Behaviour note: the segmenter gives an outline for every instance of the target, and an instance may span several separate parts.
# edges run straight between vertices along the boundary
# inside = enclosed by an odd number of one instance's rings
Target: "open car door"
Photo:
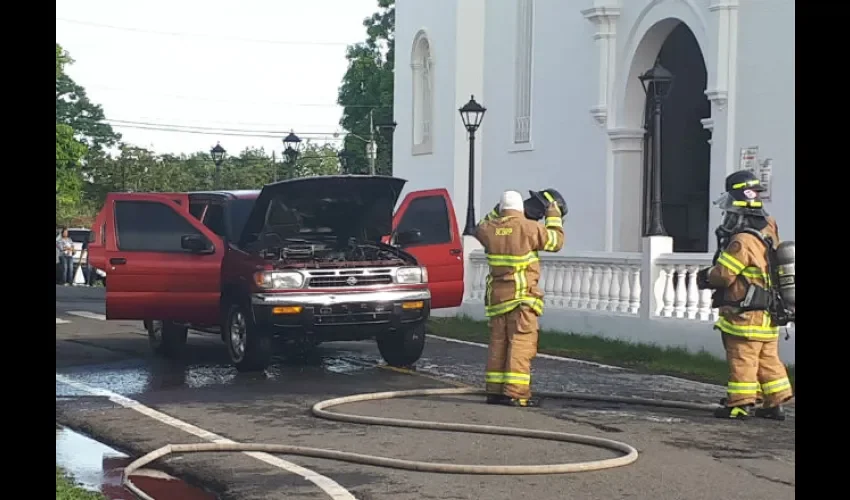
[[[108,195],[104,209],[106,216],[106,235],[105,262],[107,275],[106,312],[107,319],[151,319],[200,324],[218,324],[219,315],[221,263],[225,251],[222,239],[189,214],[186,208],[175,202],[172,196],[147,193],[114,193]]]
[[[393,238],[396,244],[417,258],[420,264],[427,268],[433,309],[456,307],[462,304],[464,288],[464,268],[462,242],[452,204],[447,189],[435,189],[412,192],[405,197],[394,216],[393,225]]]

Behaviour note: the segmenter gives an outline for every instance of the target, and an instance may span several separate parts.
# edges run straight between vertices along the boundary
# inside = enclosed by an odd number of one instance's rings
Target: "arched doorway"
[[[686,24],[680,22],[664,40],[657,57],[660,64],[674,75],[674,82],[663,104],[661,130],[661,194],[663,223],[668,235],[673,237],[673,252],[707,252],[709,245],[709,232],[710,132],[703,127],[701,120],[711,115],[710,103],[705,95],[707,76],[705,61],[696,38]],[[644,165],[644,230],[648,227],[650,194],[648,184],[651,155],[646,154]],[[645,127],[650,135],[654,133],[651,115],[651,100],[647,99],[645,110]],[[650,142],[645,141],[644,147],[646,152]]]

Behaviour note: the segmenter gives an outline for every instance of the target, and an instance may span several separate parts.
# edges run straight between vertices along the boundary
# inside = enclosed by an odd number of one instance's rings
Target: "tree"
[[[299,177],[307,177],[331,175],[339,175],[340,169],[338,154],[338,149],[331,144],[327,143],[319,145],[308,140],[297,162],[296,175]]]
[[[56,47],[56,122],[73,128],[76,138],[88,147],[90,155],[102,154],[104,148],[116,145],[120,139],[120,134],[116,133],[109,124],[104,122],[105,116],[101,106],[93,103],[89,99],[84,88],[76,83],[72,78],[65,73],[65,66],[73,63],[73,59],[57,42]]]
[[[391,0],[378,0],[379,11],[362,21],[367,33],[366,41],[347,47],[348,67],[338,92],[338,103],[344,108],[340,125],[353,135],[346,136],[343,146],[350,154],[348,165],[349,173],[368,173],[369,164],[366,154],[366,145],[371,133],[370,126],[370,116],[375,125],[389,124],[393,122],[393,105],[395,1]],[[390,175],[392,171],[392,141],[389,133],[380,133],[375,136],[377,147],[376,169],[379,174]]]

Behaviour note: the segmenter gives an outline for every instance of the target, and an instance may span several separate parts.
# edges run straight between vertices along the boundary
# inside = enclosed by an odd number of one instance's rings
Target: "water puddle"
[[[132,461],[130,457],[92,439],[61,426],[56,427],[56,464],[72,475],[79,486],[90,491],[100,492],[110,500],[135,500],[135,496],[121,485],[121,479],[123,468]],[[161,500],[177,499],[186,500],[216,500],[215,495],[190,485],[183,481],[153,469],[141,469],[132,476],[133,483],[152,497]]]

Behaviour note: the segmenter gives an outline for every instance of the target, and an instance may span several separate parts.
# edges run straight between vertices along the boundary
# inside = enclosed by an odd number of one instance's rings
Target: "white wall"
[[[739,26],[736,148],[758,146],[760,158],[773,158],[772,201],[766,205],[769,212],[776,217],[782,240],[793,240],[795,231],[795,0],[774,0],[763,2],[742,0],[739,9]]]
[[[529,189],[556,188],[566,197],[570,211],[567,221],[565,251],[604,250],[605,212],[605,131],[596,125],[588,110],[595,104],[598,74],[593,39],[594,28],[581,14],[582,3],[559,0],[536,0],[534,7],[534,27],[531,142],[530,150],[515,150],[513,140],[516,3],[510,0],[487,0],[484,69],[484,89],[487,111],[482,127],[486,133],[483,154],[482,208],[487,211],[498,202],[501,192],[507,189],[518,189],[525,195]]]
[[[393,171],[395,176],[409,180],[404,192],[435,188],[447,188],[455,201],[456,198],[452,190],[454,182],[454,121],[459,121],[455,99],[455,64],[456,0],[398,0],[396,4],[396,48],[394,86],[394,118],[398,125],[393,136]],[[413,105],[411,59],[414,38],[421,29],[428,34],[434,66],[433,111],[432,133],[433,137],[432,154],[412,155],[413,129]]]

